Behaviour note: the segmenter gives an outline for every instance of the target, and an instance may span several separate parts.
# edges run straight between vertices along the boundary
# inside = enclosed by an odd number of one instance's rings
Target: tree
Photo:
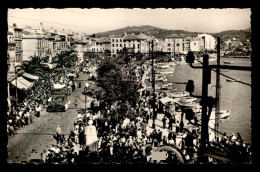
[[[128,55],[124,57],[124,62],[128,64],[130,61],[131,59]]]
[[[29,56],[30,60],[28,61],[23,61],[21,65],[17,67],[19,68],[17,70],[18,72],[22,70],[27,73],[38,76],[42,78],[43,77],[48,77],[49,75],[50,70],[48,65],[44,64],[43,63],[43,62],[39,56]]]
[[[101,63],[101,64],[97,70],[98,78],[99,85],[104,89],[105,93],[103,97],[101,97],[104,101],[108,103],[108,105],[116,104],[120,104],[117,107],[117,111],[121,111],[121,113],[126,112],[127,110],[125,105],[129,104],[131,107],[135,107],[136,103],[138,100],[139,95],[138,90],[139,85],[138,84],[132,76],[131,77],[132,80],[128,79],[124,79],[121,67],[115,61],[111,59],[104,59]]]
[[[55,63],[58,65],[55,67],[61,68],[65,67],[67,68],[71,68],[74,64],[75,66],[75,64],[78,59],[78,58],[75,54],[71,54],[74,52],[72,51],[64,51],[66,52],[62,52],[58,54],[53,58],[51,63]]]

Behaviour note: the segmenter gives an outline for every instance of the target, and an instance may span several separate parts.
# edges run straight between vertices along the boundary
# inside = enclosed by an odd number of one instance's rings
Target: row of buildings
[[[216,45],[216,41],[214,37],[208,34],[200,34],[196,37],[186,37],[183,35],[171,35],[164,39],[155,38],[154,36],[149,36],[141,33],[139,35],[123,33],[122,35],[111,35],[107,37],[100,37],[98,38],[89,36],[85,34],[77,33],[70,30],[57,30],[52,27],[48,29],[44,28],[41,22],[39,27],[33,27],[27,26],[24,28],[18,28],[15,23],[13,26],[8,26],[8,58],[9,72],[13,73],[17,64],[29,59],[30,56],[49,57],[49,60],[62,51],[74,50],[78,53],[79,61],[83,61],[83,56],[85,52],[109,52],[115,56],[118,52],[122,52],[124,48],[129,52],[149,53],[151,46],[151,42],[153,39],[154,45],[153,51],[161,51],[170,53],[172,55],[181,54],[185,54],[189,51],[214,50]]]

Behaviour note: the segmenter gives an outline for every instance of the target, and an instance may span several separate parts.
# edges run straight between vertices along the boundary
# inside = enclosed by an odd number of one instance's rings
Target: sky
[[[9,25],[17,24],[17,27],[23,28],[27,26],[39,27],[41,21],[44,27],[48,29],[51,27],[59,29],[70,29],[75,32],[90,34],[118,29],[128,26],[135,26],[148,25],[171,30],[181,30],[199,32],[215,33],[227,30],[243,30],[251,27],[250,20],[251,12],[250,8],[240,9],[231,8],[221,9],[189,9],[185,8],[181,9],[167,9],[163,8],[151,9],[148,8],[144,9],[126,9],[122,8],[106,9],[93,8],[89,9],[68,8],[60,9],[51,8],[41,9],[26,8],[24,9],[8,9],[8,17],[7,21]]]

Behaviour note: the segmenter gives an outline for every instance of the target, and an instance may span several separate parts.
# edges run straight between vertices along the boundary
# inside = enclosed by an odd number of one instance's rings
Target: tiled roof
[[[111,35],[110,38],[123,38],[123,36],[121,35]]]
[[[166,39],[169,38],[184,38],[184,36],[182,35],[177,34],[174,34],[167,36]]]
[[[95,41],[100,42],[111,42],[109,38],[107,37],[102,37],[100,38],[99,38]]]
[[[133,34],[129,35],[126,35],[124,38],[124,40],[145,40],[145,38],[141,38],[143,37],[136,35],[131,35]]]

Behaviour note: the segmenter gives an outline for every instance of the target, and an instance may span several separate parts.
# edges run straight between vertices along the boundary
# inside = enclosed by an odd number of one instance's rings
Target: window
[[[169,49],[168,47],[167,51],[171,51],[170,47]]]
[[[120,47],[122,47],[122,44],[120,44]]]
[[[120,39],[120,42],[122,42],[122,39]]]
[[[170,45],[172,44],[168,43],[168,47],[172,46]]]
[[[116,47],[118,47],[118,44],[116,44]]]
[[[114,44],[112,44],[112,47],[114,47]]]
[[[126,44],[124,44],[124,47],[126,47]]]
[[[137,48],[140,48],[140,44],[137,44]]]
[[[118,42],[118,39],[116,39],[116,42]]]
[[[181,45],[178,43],[175,45],[178,47]]]
[[[114,39],[112,39],[112,42],[114,42]]]
[[[196,42],[194,42],[195,47],[196,46]]]
[[[133,48],[135,49],[135,44],[133,44]]]

